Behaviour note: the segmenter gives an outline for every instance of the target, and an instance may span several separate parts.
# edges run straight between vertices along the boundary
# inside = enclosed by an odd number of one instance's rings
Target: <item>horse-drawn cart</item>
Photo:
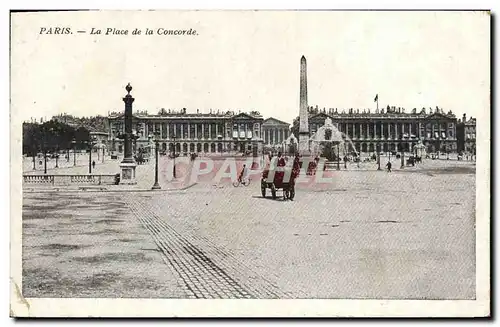
[[[293,167],[287,167],[280,165],[273,170],[265,169],[262,174],[261,183],[261,192],[263,197],[267,197],[266,196],[267,189],[270,189],[272,198],[276,199],[277,195],[277,191],[281,190],[283,195],[283,199],[286,200],[288,199],[293,200],[295,195],[295,182],[297,175],[298,177],[300,167],[297,160],[297,162],[295,162]],[[274,174],[274,177],[271,176]]]
[[[269,179],[269,170],[265,170],[262,175],[261,184],[261,192],[263,197],[267,197],[266,196],[267,189],[270,189],[272,198],[275,199],[277,198],[277,191],[281,190],[283,193],[283,198],[284,200],[288,199],[293,200],[295,193],[295,179],[290,176],[288,179],[284,171],[275,171],[273,179]]]

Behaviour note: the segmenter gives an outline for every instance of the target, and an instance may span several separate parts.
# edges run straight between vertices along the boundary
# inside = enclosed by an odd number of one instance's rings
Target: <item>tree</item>
[[[23,123],[23,141],[22,139],[23,146],[23,154],[27,154],[27,155],[31,156],[37,153],[40,148],[41,150],[41,131],[38,124],[30,123]]]
[[[90,133],[88,129],[82,126],[81,126],[75,131],[74,135],[76,143],[76,147],[79,149],[86,149],[87,147],[85,143],[89,141],[90,139]]]

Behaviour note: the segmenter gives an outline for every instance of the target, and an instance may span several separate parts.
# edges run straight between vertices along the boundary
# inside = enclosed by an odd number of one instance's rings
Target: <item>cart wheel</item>
[[[288,189],[284,189],[283,193],[283,197],[285,201],[286,200],[290,198],[290,191]]]
[[[250,184],[250,179],[247,179],[245,180],[241,183],[245,186],[249,186]]]
[[[271,194],[273,199],[276,199],[276,189],[274,184],[272,184],[271,189]]]
[[[235,181],[232,183],[234,187],[238,187],[240,183],[238,180],[236,181]]]

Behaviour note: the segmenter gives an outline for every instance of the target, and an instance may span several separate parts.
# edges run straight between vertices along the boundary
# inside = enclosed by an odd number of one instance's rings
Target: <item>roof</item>
[[[212,118],[210,119],[219,118],[232,118],[240,116],[246,116],[252,118],[262,118],[259,112],[254,110],[247,112],[238,112],[227,110],[212,110],[208,113],[203,113],[198,111],[195,113],[189,113],[184,108],[181,110],[168,110],[162,109],[156,114],[150,114],[146,111],[137,110],[133,112],[132,117],[139,119],[163,119],[167,118],[178,119],[189,119]],[[109,119],[115,119],[120,118],[124,116],[124,111],[118,112],[111,112],[108,116]]]
[[[321,109],[317,107],[309,107],[308,110],[309,118],[321,117],[340,118],[351,118],[355,119],[364,118],[370,119],[375,118],[381,119],[390,118],[400,118],[404,119],[411,118],[425,118],[436,114],[446,118],[455,119],[456,117],[451,110],[445,113],[443,109],[437,107],[434,109],[430,108],[428,112],[425,108],[420,109],[414,108],[410,111],[407,112],[404,108],[391,106],[383,107],[378,110],[353,108],[345,109],[330,108],[328,109],[325,108]]]
[[[436,117],[441,117],[447,119],[452,120],[456,119],[455,115],[445,114],[440,112],[436,113],[428,114],[422,113],[417,113],[389,112],[391,113],[383,112],[383,113],[379,111],[374,113],[370,111],[346,113],[341,113],[335,112],[331,113],[319,111],[320,112],[309,113],[309,119],[321,118],[322,119],[330,118],[334,120],[343,119],[396,119],[428,119]]]
[[[280,120],[273,117],[268,117],[270,118],[265,119],[263,123],[263,125],[270,124],[286,125],[288,127],[290,124]]]

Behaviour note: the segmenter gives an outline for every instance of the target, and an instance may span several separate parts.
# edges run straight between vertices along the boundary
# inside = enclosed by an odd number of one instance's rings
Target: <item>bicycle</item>
[[[233,186],[236,187],[237,187],[241,184],[245,186],[251,185],[250,184],[250,180],[249,178],[245,178],[243,179],[238,179],[237,181],[233,182]]]

